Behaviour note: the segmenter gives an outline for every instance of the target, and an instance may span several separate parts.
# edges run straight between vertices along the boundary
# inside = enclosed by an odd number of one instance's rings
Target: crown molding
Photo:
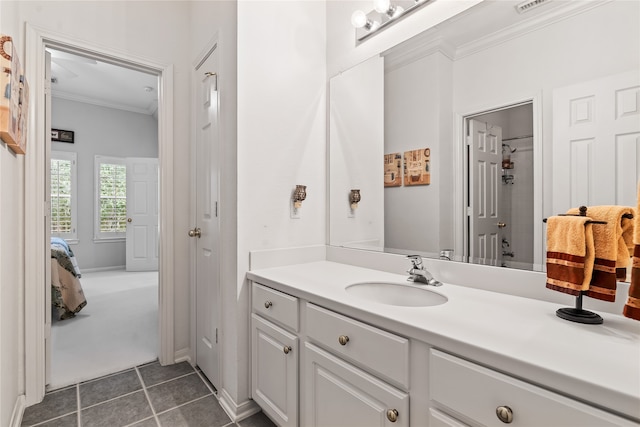
[[[510,26],[504,28],[468,43],[458,46],[455,52],[455,60],[477,53],[497,45],[517,38],[544,27],[574,16],[613,1],[614,0],[592,0],[588,1],[569,1],[560,3],[561,5],[548,12]]]
[[[456,50],[454,46],[442,37],[434,38],[431,33],[427,32],[408,40],[399,46],[382,53],[385,61],[385,72],[392,71],[407,65],[417,60],[431,55],[435,53],[440,53],[452,60],[454,59]]]
[[[86,97],[57,90],[52,90],[52,97],[71,101],[84,103],[102,107],[115,109],[147,115],[152,115],[156,112],[158,108],[156,103],[152,103],[149,108],[145,109],[119,103],[112,103],[94,98]]]

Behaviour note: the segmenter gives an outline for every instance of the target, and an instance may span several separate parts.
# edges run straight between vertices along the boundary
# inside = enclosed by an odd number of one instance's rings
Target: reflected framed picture
[[[389,154],[384,154],[384,187],[394,187],[401,186],[402,184],[401,165],[402,167],[402,157],[401,153],[393,153]]]
[[[404,152],[404,186],[425,185],[430,185],[430,148],[423,148],[425,149],[420,149]]]
[[[51,140],[54,141],[69,143],[74,143],[74,131],[54,129],[52,129],[51,132]]]

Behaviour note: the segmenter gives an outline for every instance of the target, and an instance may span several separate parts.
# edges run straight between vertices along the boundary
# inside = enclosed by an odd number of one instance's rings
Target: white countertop
[[[541,386],[602,407],[610,411],[640,420],[640,322],[616,314],[600,313],[604,319],[603,325],[585,325],[559,319],[554,312],[564,305],[448,284],[428,289],[448,297],[448,301],[442,305],[426,307],[401,307],[370,302],[347,293],[346,286],[358,282],[391,282],[405,285],[407,276],[327,261],[319,261],[280,267],[260,269],[248,272],[249,279],[405,336],[413,338]]]

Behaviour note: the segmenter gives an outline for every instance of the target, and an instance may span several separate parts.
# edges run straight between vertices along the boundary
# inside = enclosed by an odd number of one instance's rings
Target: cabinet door
[[[309,427],[341,427],[409,426],[409,395],[397,389],[306,341],[304,350],[304,421],[302,425]]]
[[[252,314],[252,397],[264,411],[268,415],[281,427],[297,427],[298,401],[298,340],[296,336],[290,333],[255,314]]]

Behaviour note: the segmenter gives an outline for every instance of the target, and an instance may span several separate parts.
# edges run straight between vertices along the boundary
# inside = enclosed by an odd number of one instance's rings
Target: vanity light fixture
[[[403,13],[404,9],[400,6],[391,4],[391,0],[374,0],[374,8],[378,13],[385,14],[391,19],[395,18]]]
[[[361,10],[357,10],[352,14],[351,21],[356,30],[356,43],[361,42],[368,37],[399,20],[400,18],[405,16],[428,3],[432,2],[433,0],[395,1],[405,4],[406,9],[398,4],[392,4],[390,0],[373,0],[373,10],[368,13],[366,13]]]
[[[359,189],[350,189],[349,199],[351,210],[353,210],[357,209],[358,205],[358,204],[361,200],[361,196],[360,191]]]

